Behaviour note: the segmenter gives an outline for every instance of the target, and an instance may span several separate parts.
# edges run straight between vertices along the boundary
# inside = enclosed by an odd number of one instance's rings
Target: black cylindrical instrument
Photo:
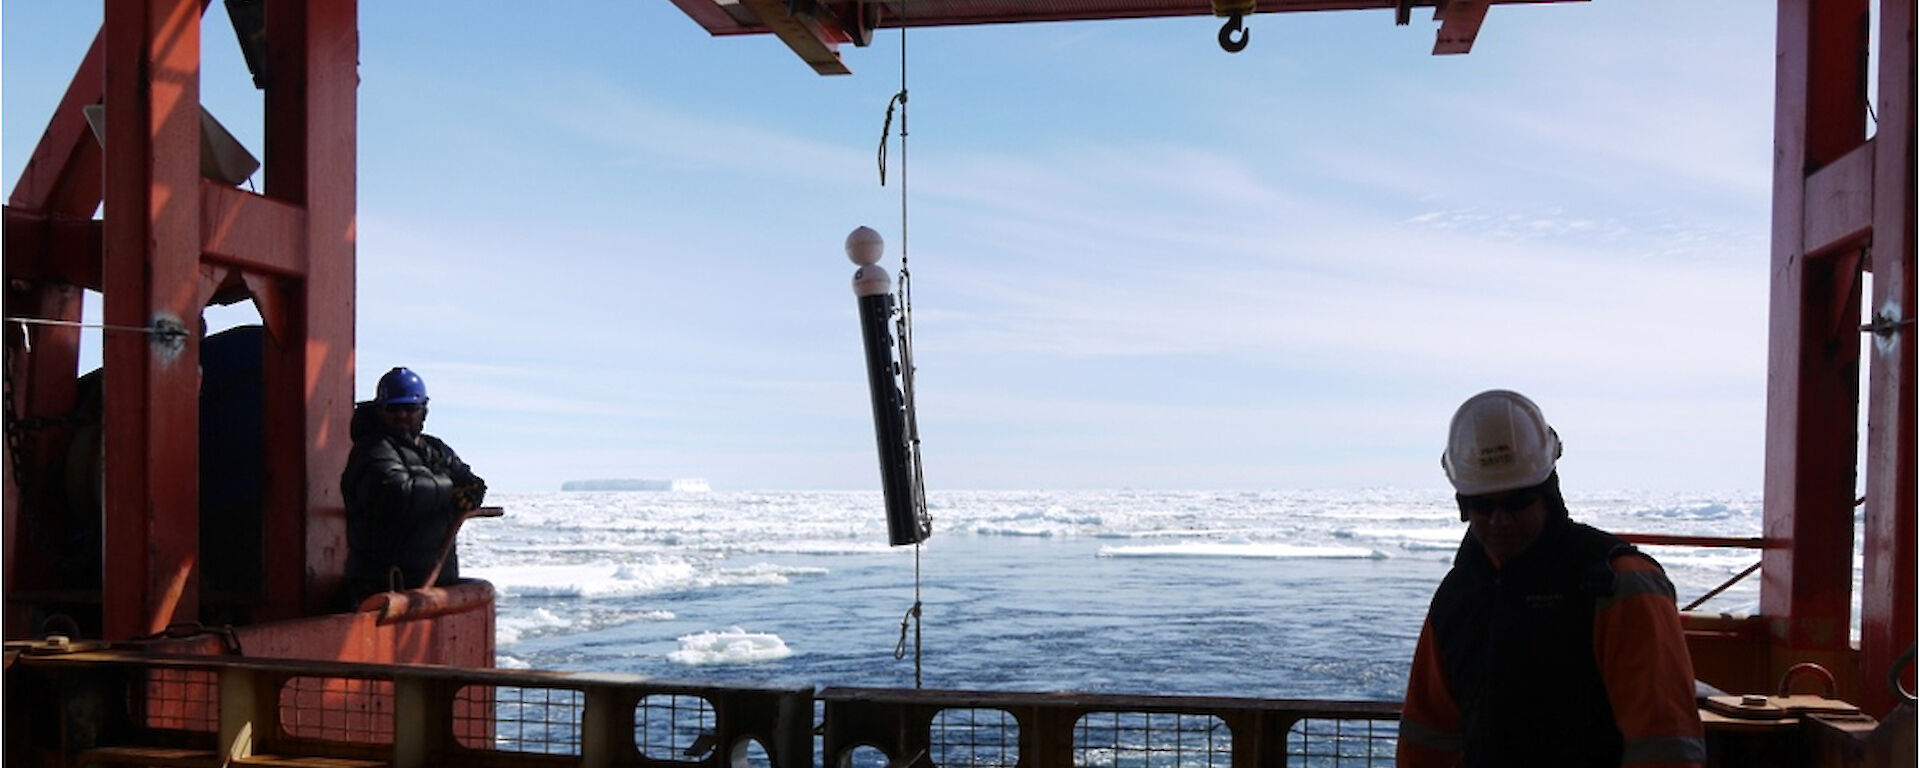
[[[887,512],[890,544],[896,546],[919,543],[930,534],[923,510],[924,502],[914,465],[914,457],[906,423],[906,404],[899,384],[900,364],[895,360],[892,327],[894,301],[889,289],[890,277],[880,266],[866,265],[856,271],[853,281],[858,302],[882,483]]]

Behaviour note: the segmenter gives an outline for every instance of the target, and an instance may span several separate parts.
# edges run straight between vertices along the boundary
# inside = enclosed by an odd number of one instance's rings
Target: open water
[[[1234,492],[946,492],[929,494],[935,534],[918,552],[919,672],[928,688],[1398,700],[1427,603],[1465,529],[1444,490]],[[882,500],[877,492],[559,492],[494,495],[507,516],[476,521],[461,536],[462,575],[489,579],[498,591],[498,666],[630,673],[717,683],[913,687],[915,635],[901,624],[916,595],[916,548],[887,546]],[[1611,530],[1752,538],[1762,529],[1758,493],[1661,494],[1630,492],[1570,496],[1574,518]],[[1759,560],[1758,550],[1651,547],[1688,603]],[[1749,614],[1757,609],[1757,574],[1706,603],[1700,610]]]

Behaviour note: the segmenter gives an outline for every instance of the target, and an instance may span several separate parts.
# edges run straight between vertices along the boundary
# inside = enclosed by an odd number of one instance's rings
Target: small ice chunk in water
[[[767,633],[751,633],[737,626],[718,632],[704,632],[678,638],[680,649],[667,654],[670,661],[687,665],[702,665],[736,663],[749,663],[786,658],[794,653],[778,635]]]

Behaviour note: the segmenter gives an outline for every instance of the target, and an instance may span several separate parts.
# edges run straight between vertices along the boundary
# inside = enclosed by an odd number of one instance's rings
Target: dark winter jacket
[[[405,588],[422,587],[461,511],[455,500],[455,488],[485,485],[447,444],[423,433],[417,443],[387,430],[380,419],[379,405],[367,402],[357,404],[351,424],[353,446],[340,482],[347,511],[349,549],[346,592],[352,602],[392,587],[391,570],[398,568]],[[435,584],[444,586],[458,579],[457,555],[451,549]]]
[[[1453,568],[1436,592],[1418,645],[1404,709],[1398,763],[1404,766],[1677,766],[1698,764],[1705,758],[1699,716],[1694,706],[1692,671],[1669,580],[1653,560],[1611,534],[1563,519],[1555,521],[1525,550],[1496,568],[1471,534],[1463,541]]]
[[[1470,764],[1507,765],[1533,759],[1541,764],[1619,766],[1623,745],[1594,655],[1592,639],[1596,599],[1612,595],[1611,561],[1616,553],[1633,549],[1615,537],[1578,523],[1564,522],[1550,528],[1534,545],[1496,572],[1471,535],[1463,543],[1454,568],[1434,595],[1430,615],[1449,682],[1461,707],[1461,718]]]

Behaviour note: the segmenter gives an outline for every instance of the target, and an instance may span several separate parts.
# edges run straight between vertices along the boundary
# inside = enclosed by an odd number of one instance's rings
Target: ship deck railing
[[[584,766],[832,768],[1086,766],[1090,768],[1249,768],[1253,766],[1391,766],[1398,727],[1399,702],[857,688],[718,685],[630,675],[304,661],[227,656],[173,656],[108,650],[19,656],[8,665],[8,706],[29,706],[36,731],[60,734],[47,765],[468,766],[495,768]],[[27,703],[43,697],[54,704],[36,707]]]

